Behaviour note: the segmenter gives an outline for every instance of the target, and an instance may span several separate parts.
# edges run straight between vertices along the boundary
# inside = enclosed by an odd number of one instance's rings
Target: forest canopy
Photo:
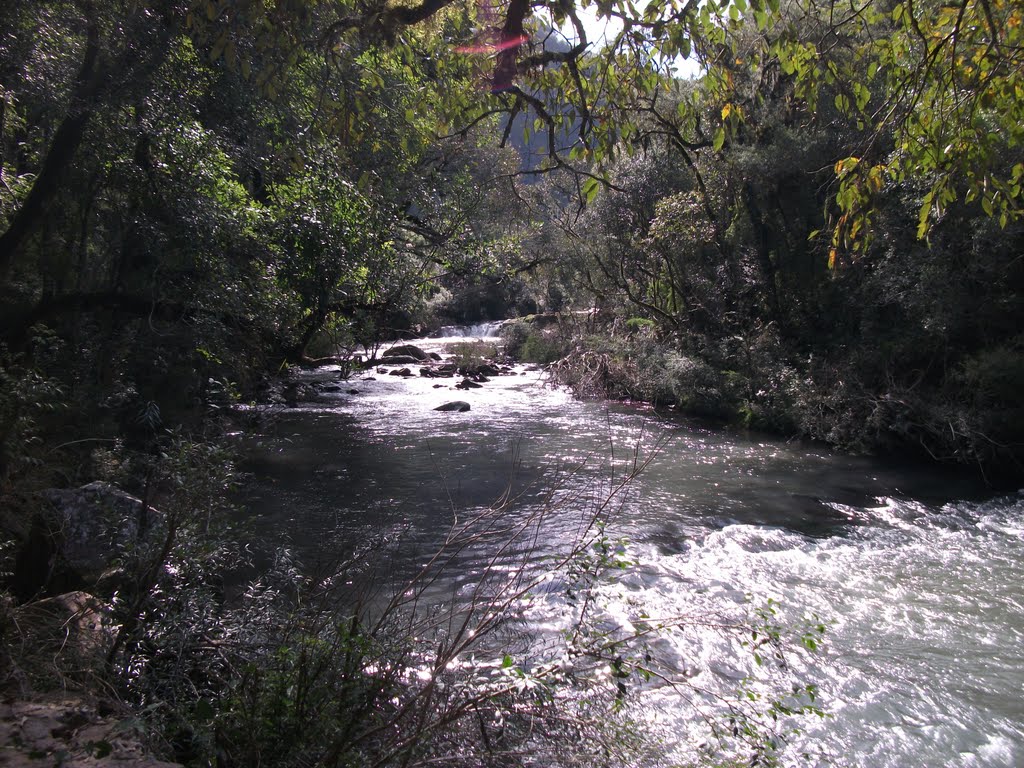
[[[723,371],[760,370],[751,350],[767,338],[785,350],[789,379],[812,382],[816,398],[840,397],[836,413],[805,423],[792,414],[808,398],[790,393],[785,416],[752,421],[862,447],[886,443],[894,431],[941,459],[1017,452],[1015,437],[986,421],[997,406],[999,426],[1018,408],[1003,380],[1017,365],[1017,245],[1022,175],[1021,7],[1013,2],[846,2],[739,0],[720,2],[343,2],[336,0],[11,0],[0,12],[0,311],[10,365],[36,371],[31,339],[45,326],[100,367],[114,363],[132,409],[154,401],[165,376],[187,375],[189,402],[203,401],[212,380],[246,394],[265,370],[443,322],[580,306],[604,306],[654,322],[659,338]],[[103,400],[85,374],[61,389],[68,397]],[[740,389],[744,412],[763,413],[757,392],[769,391],[748,381]],[[857,336],[873,339],[884,329],[894,335],[868,361]],[[834,382],[854,380],[860,394],[839,394]],[[153,347],[165,370],[151,367]]]

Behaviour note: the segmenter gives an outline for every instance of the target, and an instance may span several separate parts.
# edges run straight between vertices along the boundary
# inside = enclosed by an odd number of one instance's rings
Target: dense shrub
[[[547,365],[560,359],[566,352],[566,341],[558,327],[541,328],[538,324],[525,320],[514,320],[503,325],[500,332],[506,353],[509,357],[519,361],[541,365]]]
[[[735,399],[730,391],[730,378],[701,360],[673,353],[666,359],[665,374],[675,401],[680,410],[698,416],[714,419],[729,419],[734,413]]]

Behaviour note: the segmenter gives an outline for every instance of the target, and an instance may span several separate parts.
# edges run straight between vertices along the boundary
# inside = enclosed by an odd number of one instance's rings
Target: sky
[[[604,19],[598,18],[596,6],[592,5],[585,9],[577,9],[580,20],[584,27],[588,41],[593,48],[597,48],[615,37],[622,29],[622,22],[617,19]],[[678,57],[672,63],[675,73],[678,77],[689,78],[697,76],[701,73],[700,65],[693,60]],[[577,38],[571,22],[567,21],[560,29],[570,43],[575,42]],[[641,2],[637,7],[642,10],[647,2]]]

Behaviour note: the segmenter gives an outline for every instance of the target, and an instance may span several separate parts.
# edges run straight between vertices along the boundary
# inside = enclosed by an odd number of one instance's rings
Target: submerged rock
[[[437,411],[444,411],[465,412],[471,410],[471,407],[469,403],[464,401],[451,401],[453,402],[446,403],[433,409]]]

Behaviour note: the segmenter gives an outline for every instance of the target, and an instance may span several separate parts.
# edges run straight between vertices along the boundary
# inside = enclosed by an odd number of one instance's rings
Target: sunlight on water
[[[274,542],[286,537],[312,555],[349,550],[372,535],[399,542],[390,573],[398,579],[437,546],[454,520],[510,491],[522,502],[507,512],[509,525],[543,501],[551,486],[561,487],[563,502],[539,543],[540,550],[579,535],[582,508],[595,503],[636,460],[654,459],[625,497],[608,533],[627,538],[635,565],[606,590],[608,622],[621,630],[636,626],[639,617],[695,617],[652,645],[666,667],[706,691],[727,690],[752,673],[749,649],[700,625],[709,619],[739,622],[770,599],[776,601],[782,623],[796,626],[809,619],[827,624],[822,652],[792,658],[795,674],[818,684],[829,719],[808,722],[785,760],[807,748],[814,764],[848,766],[1024,766],[1024,519],[1024,496],[979,501],[978,488],[945,472],[889,465],[757,437],[733,436],[658,417],[649,410],[580,402],[547,385],[541,372],[520,367],[476,390],[454,390],[455,381],[371,373],[354,377],[316,402],[275,412],[249,454],[254,483],[246,497],[256,529]],[[686,759],[700,725],[668,686],[650,685],[645,695],[652,725],[683,746],[679,759]],[[564,617],[564,582],[546,581],[533,610],[535,635],[555,633]],[[472,588],[487,553],[466,551],[457,563],[460,573],[437,593],[449,596]],[[453,399],[471,403],[466,414],[432,410]],[[303,375],[310,381],[335,381],[339,372],[329,368]],[[442,350],[452,339],[417,340],[426,349]]]

